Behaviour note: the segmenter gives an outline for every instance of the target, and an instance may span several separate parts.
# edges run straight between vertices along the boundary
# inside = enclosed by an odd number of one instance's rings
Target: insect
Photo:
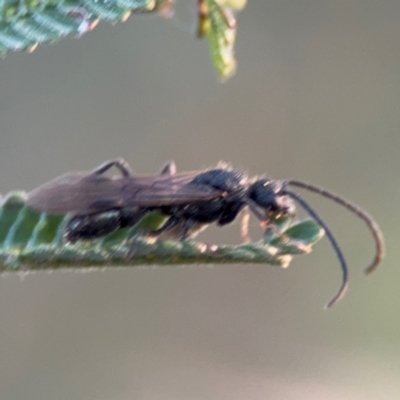
[[[142,232],[142,234],[159,238],[169,233],[181,240],[185,240],[193,236],[201,229],[214,222],[221,226],[231,223],[242,210],[250,210],[265,228],[271,227],[271,220],[280,216],[292,218],[295,214],[295,202],[299,204],[324,230],[339,260],[342,271],[342,282],[338,292],[327,305],[329,309],[344,296],[348,285],[348,267],[343,254],[332,232],[312,207],[299,195],[291,190],[291,187],[298,187],[321,195],[343,206],[363,220],[372,234],[376,248],[375,255],[370,265],[364,270],[367,275],[377,268],[384,254],[384,241],[382,232],[373,218],[358,206],[331,192],[314,185],[296,180],[275,180],[264,178],[250,178],[244,173],[222,164],[208,170],[177,173],[175,163],[169,162],[158,175],[140,176],[134,175],[128,163],[122,159],[108,161],[91,171],[70,173],[59,177],[39,187],[28,194],[27,206],[38,211],[50,214],[73,214],[66,225],[64,237],[67,242],[74,242],[78,240],[91,240],[102,237],[118,229],[135,225],[148,213],[156,210],[167,217],[166,221],[158,230]],[[110,176],[104,174],[113,167],[117,168],[121,174]]]

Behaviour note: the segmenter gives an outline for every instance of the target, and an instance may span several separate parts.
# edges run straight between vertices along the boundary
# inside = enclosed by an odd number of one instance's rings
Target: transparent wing
[[[28,194],[27,206],[38,211],[53,214],[65,214],[71,212],[95,212],[120,207],[154,207],[166,205],[175,205],[189,203],[196,201],[206,201],[220,197],[224,193],[208,186],[190,183],[199,172],[194,171],[172,175],[137,176],[128,178],[119,176],[113,177],[101,176],[84,172],[72,173],[61,176],[39,187]]]

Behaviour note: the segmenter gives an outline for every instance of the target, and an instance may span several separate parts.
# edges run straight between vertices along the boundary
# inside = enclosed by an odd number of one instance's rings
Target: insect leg
[[[176,174],[177,170],[177,169],[176,165],[174,161],[168,161],[163,167],[160,172],[161,175],[172,175]]]
[[[260,209],[254,201],[248,198],[247,200],[246,198],[246,203],[252,212],[256,217],[258,219],[262,222],[268,222],[268,218],[266,218],[264,214],[260,211]]]
[[[133,237],[130,247],[128,251],[128,257],[133,257],[136,251],[137,247],[137,242],[139,237],[145,237],[158,239],[159,236],[177,226],[181,220],[179,217],[174,216],[170,216],[167,220],[162,227],[156,230],[147,230],[149,231],[142,230],[138,231]]]
[[[196,223],[196,221],[190,218],[185,220],[184,219],[182,230],[179,236],[179,240],[181,241],[185,241],[189,236],[189,233],[191,229]]]
[[[132,176],[132,170],[130,166],[127,161],[121,158],[119,158],[119,159],[107,161],[96,168],[91,172],[92,174],[97,175],[101,175],[103,174],[113,167],[116,167],[121,173],[124,177],[128,177]]]
[[[240,231],[242,240],[245,243],[250,243],[251,239],[249,233],[249,223],[250,215],[249,211],[247,207],[246,207],[242,209],[241,214],[241,227]]]

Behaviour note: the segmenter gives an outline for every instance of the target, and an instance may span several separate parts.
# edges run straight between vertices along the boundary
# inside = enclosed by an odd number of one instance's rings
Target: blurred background
[[[248,265],[180,268],[125,268],[88,273],[38,273],[24,278],[12,274],[0,279],[0,396],[1,400],[138,399],[164,400],[237,399],[400,399],[399,241],[400,97],[400,2],[364,0],[251,1],[238,18],[237,56],[239,67],[236,77],[221,85],[211,64],[206,41],[195,41],[195,1],[179,2],[176,16],[171,20],[146,16],[134,16],[125,23],[114,26],[104,23],[79,40],[66,39],[53,46],[42,45],[32,54],[11,54],[0,62],[0,191],[29,190],[67,171],[92,168],[104,161],[119,156],[126,158],[137,173],[155,173],[167,159],[175,159],[180,170],[198,169],[226,160],[252,174],[265,174],[270,177],[302,179],[328,188],[359,204],[376,217],[386,236],[388,252],[381,269],[366,279],[361,272],[373,256],[374,244],[362,221],[335,204],[311,194],[303,194],[332,228],[347,258],[352,276],[347,297],[329,312],[322,308],[339,287],[341,275],[338,262],[326,239],[316,245],[313,254],[296,258],[287,270]],[[238,222],[225,229],[211,228],[198,237],[205,242],[240,242]],[[256,221],[252,221],[253,238],[260,234]]]

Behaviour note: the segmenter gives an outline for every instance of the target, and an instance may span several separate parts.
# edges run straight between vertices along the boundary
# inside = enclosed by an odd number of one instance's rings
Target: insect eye
[[[248,191],[248,196],[259,206],[266,209],[272,209],[276,204],[276,200],[277,196],[272,186],[269,181],[260,180],[251,185]]]

